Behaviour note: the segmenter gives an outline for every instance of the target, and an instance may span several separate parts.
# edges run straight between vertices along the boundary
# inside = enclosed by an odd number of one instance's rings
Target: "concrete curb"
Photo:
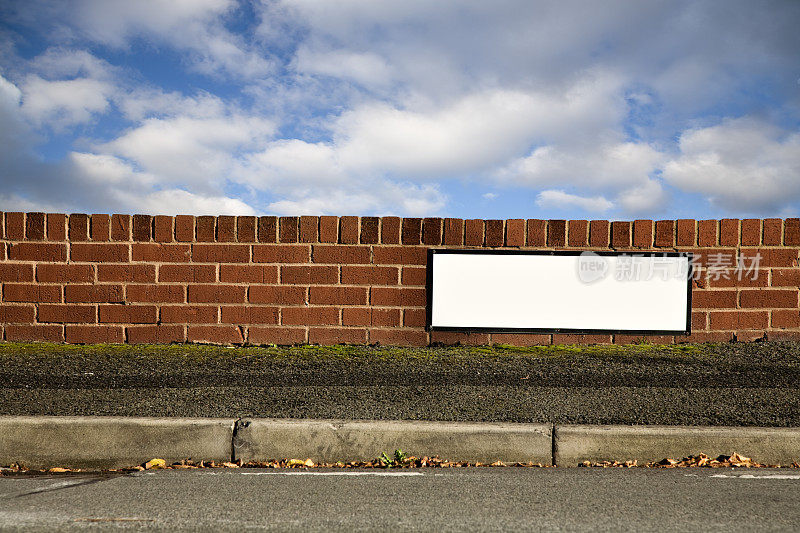
[[[560,466],[574,466],[583,461],[636,460],[641,464],[666,458],[678,459],[704,452],[711,457],[737,452],[765,464],[789,465],[800,460],[800,428],[719,427],[665,426],[617,426],[559,425],[554,428],[554,462]]]
[[[31,468],[48,468],[53,466],[106,469],[133,466],[153,458],[162,458],[169,462],[185,459],[228,461],[231,455],[231,444],[235,419],[96,417],[1,416],[0,421],[0,465],[19,463]]]
[[[418,457],[438,455],[451,460],[489,463],[499,460],[506,462],[532,462],[550,465],[552,460],[552,426],[541,424],[398,421],[291,420],[285,419],[245,419],[238,422],[233,444],[235,458],[245,461],[254,461],[288,457],[310,458],[316,462],[363,461],[372,460],[384,453],[390,454],[397,449]]]
[[[621,460],[636,459],[640,464],[669,457],[677,459],[702,452],[711,455],[740,453],[762,463],[787,465],[800,460],[800,428],[653,426],[594,426],[464,422],[255,419],[88,417],[0,416],[0,465],[19,463],[34,469],[57,466],[98,469],[131,466],[156,457],[172,462],[184,459],[226,461],[239,459],[243,461],[291,458],[310,458],[317,462],[370,460],[399,448],[412,456],[435,455],[455,461],[484,462],[531,462],[571,467],[583,461]]]

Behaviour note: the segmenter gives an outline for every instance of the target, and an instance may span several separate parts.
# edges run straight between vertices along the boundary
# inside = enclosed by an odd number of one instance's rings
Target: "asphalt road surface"
[[[178,345],[163,347],[110,346],[0,345],[0,415],[113,415],[128,416],[265,417],[536,422],[543,423],[800,426],[800,343],[763,342],[684,346],[500,348],[436,348],[408,349],[369,347],[228,348]]]
[[[624,469],[457,468],[405,470],[277,470],[261,469],[177,471],[152,471],[112,477],[98,475],[34,477],[0,477],[0,527],[4,530],[63,530],[128,528],[170,530],[232,530],[255,529],[348,531],[361,530],[476,531],[490,530],[615,531],[788,531],[800,529],[800,472],[796,469],[678,469],[670,470]]]

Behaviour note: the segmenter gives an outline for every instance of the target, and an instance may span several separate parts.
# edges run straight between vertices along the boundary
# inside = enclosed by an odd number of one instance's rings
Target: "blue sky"
[[[800,201],[800,1],[707,1],[479,0],[291,0],[269,1],[203,0],[5,0],[0,9],[0,210],[91,212],[452,216],[466,218],[693,218],[798,216]]]

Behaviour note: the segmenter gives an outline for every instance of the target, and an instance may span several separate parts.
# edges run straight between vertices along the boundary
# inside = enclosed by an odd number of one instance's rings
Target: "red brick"
[[[400,242],[401,219],[398,217],[383,217],[381,223],[381,243],[386,244],[399,244]]]
[[[758,268],[773,267],[795,267],[798,263],[798,248],[750,248],[741,251],[740,256],[745,268],[756,266],[756,260]]]
[[[691,314],[691,331],[704,330],[708,329],[708,313],[704,312],[699,312],[693,311]]]
[[[179,324],[190,323],[196,323],[205,324],[218,322],[218,308],[215,306],[182,306],[161,306],[161,323],[175,323]]]
[[[707,290],[705,291],[693,291],[692,298],[692,309],[708,309],[735,308],[737,305],[737,291]]]
[[[692,219],[679,219],[676,224],[676,242],[677,246],[696,246],[696,222]]]
[[[401,324],[401,313],[400,309],[388,309],[370,308],[367,307],[363,308],[342,308],[342,324],[346,326],[368,326],[399,327]]]
[[[217,242],[236,242],[236,220],[235,216],[225,215],[221,215],[217,217],[216,238]]]
[[[410,346],[424,346],[428,345],[428,338],[427,333],[423,330],[409,329],[411,330],[397,329],[369,329],[369,342],[372,344]]]
[[[462,246],[464,242],[464,222],[462,219],[452,218],[445,218],[443,224],[443,244],[450,246]]]
[[[341,268],[341,283],[351,285],[398,285],[398,267],[356,266],[343,265]]]
[[[485,222],[481,219],[470,219],[465,221],[465,242],[466,246],[482,246],[484,242],[484,230]]]
[[[438,344],[451,346],[454,345],[489,345],[489,335],[485,333],[447,332],[449,331],[432,331],[430,334],[430,340],[431,344]]]
[[[70,260],[78,262],[129,262],[129,245],[126,244],[74,243],[70,247]]]
[[[772,218],[763,220],[763,245],[781,245],[783,240],[782,237],[783,221],[780,219]]]
[[[543,334],[513,334],[493,333],[491,336],[491,342],[494,344],[502,344],[518,346],[526,346],[549,345],[552,340],[551,335]]]
[[[773,269],[771,272],[771,286],[776,287],[800,287],[800,269],[794,268],[786,268],[782,269]],[[766,278],[766,271],[762,273]]]
[[[133,216],[133,240],[139,242],[150,242],[152,234],[153,217],[149,215],[137,214]]]
[[[47,222],[47,239],[50,241],[62,241],[66,240],[66,215],[58,213],[49,213],[46,218]]]
[[[133,261],[170,263],[189,262],[191,255],[191,249],[189,244],[171,244],[149,243],[131,244],[131,252]]]
[[[626,248],[631,246],[631,222],[615,221],[611,223],[611,246],[614,248]]]
[[[288,307],[281,309],[281,323],[284,325],[337,325],[339,322],[339,309],[334,307]]]
[[[159,265],[158,278],[159,282],[187,282],[204,283],[216,281],[216,265]]]
[[[190,342],[220,344],[242,344],[244,341],[242,330],[235,326],[189,326],[187,329],[187,340]]]
[[[426,306],[426,289],[410,288],[396,288],[372,287],[370,297],[370,303],[374,306]]]
[[[99,322],[104,323],[142,324],[156,323],[158,319],[158,310],[156,306],[146,305],[99,305]]]
[[[125,292],[127,302],[164,303],[183,303],[186,299],[184,288],[182,285],[167,285],[163,284],[153,285],[135,285],[131,284],[126,287]]]
[[[714,246],[718,246],[718,222],[715,220],[702,220],[698,222],[698,243],[700,247]]]
[[[319,222],[320,226],[319,229],[319,241],[323,243],[337,243],[339,231],[338,226],[338,217],[332,216],[321,216]]]
[[[299,221],[298,217],[280,217],[279,222],[279,242],[284,243],[294,243],[298,242],[298,231]]]
[[[771,325],[772,327],[783,328],[800,328],[800,312],[796,309],[789,310],[773,310],[771,313],[772,318]]]
[[[15,263],[0,263],[0,282],[33,282],[33,264],[25,263],[13,264]]]
[[[418,218],[404,218],[402,222],[402,244],[409,245],[417,245],[421,244],[421,237],[422,219]]]
[[[427,248],[406,246],[400,247],[385,247],[375,246],[373,249],[373,264],[425,265],[427,262]]]
[[[61,286],[30,284],[15,284],[5,283],[3,286],[3,300],[7,302],[51,302],[56,303],[61,302]]]
[[[365,244],[377,244],[379,241],[379,222],[381,220],[377,217],[361,217],[361,224],[360,243]]]
[[[232,306],[221,306],[221,322],[226,323],[243,325],[244,324],[278,324],[278,307],[250,306],[246,307]]]
[[[784,225],[784,244],[787,246],[796,246],[800,245],[800,219],[796,218],[790,218],[785,220]]]
[[[38,282],[53,283],[71,283],[90,282],[94,281],[94,265],[62,264],[38,264],[36,267],[36,278]]]
[[[767,329],[769,322],[768,311],[747,312],[745,311],[723,311],[715,312],[711,311],[709,314],[710,330],[717,330],[760,329]]]
[[[43,323],[97,323],[95,306],[87,305],[61,304],[41,304],[38,309],[38,322]]]
[[[66,342],[76,344],[95,344],[99,343],[120,344],[125,342],[124,329],[122,326],[84,325],[67,325],[65,328],[65,338]]]
[[[724,219],[720,221],[720,245],[725,246],[739,246],[739,236],[740,232],[738,219]]]
[[[157,242],[173,242],[173,225],[174,221],[172,216],[158,215],[154,217],[154,240]]]
[[[193,284],[188,286],[188,302],[193,303],[244,303],[246,300],[246,292],[247,287],[238,285],[206,284]]]
[[[40,212],[27,213],[26,220],[26,228],[25,235],[28,240],[44,240],[45,236],[45,214]]]
[[[438,245],[442,244],[442,218],[426,218],[423,220],[422,231],[422,242],[426,245]],[[501,236],[501,246],[502,244],[502,234]]]
[[[485,220],[485,240],[484,245],[488,247],[495,247],[502,246],[504,242],[504,220]]]
[[[109,214],[91,214],[90,225],[91,239],[92,241],[105,242],[109,241],[111,237],[111,222]]]
[[[673,247],[675,244],[675,223],[671,220],[660,220],[655,223],[655,247]]]
[[[537,219],[527,219],[527,246],[538,247],[544,247],[546,244],[546,221]]]
[[[334,266],[327,266],[313,265],[311,266],[281,266],[281,283],[288,284],[334,284],[338,282],[338,267]]]
[[[93,302],[120,303],[125,301],[123,295],[123,289],[121,285],[111,284],[107,285],[67,285],[65,288],[65,302]]]
[[[427,311],[424,309],[404,309],[403,312],[403,325],[407,327],[423,327],[426,325],[427,315]]]
[[[368,289],[365,287],[344,287],[340,286],[330,287],[324,287],[310,286],[309,303],[313,304],[340,305],[366,305],[368,300]]]
[[[562,247],[566,245],[566,220],[549,220],[547,226],[547,245],[550,247]]]
[[[769,290],[761,289],[754,289],[752,290],[742,290],[740,296],[740,304],[742,308],[796,308],[798,305],[798,292],[796,289],[792,290],[778,289]]]
[[[26,243],[14,243],[9,245],[9,259],[13,260],[28,261],[53,262],[62,262],[66,261],[66,252],[67,248],[65,244]]]
[[[592,220],[590,223],[590,246],[597,248],[608,248],[610,243],[609,236],[609,221],[603,220]]]
[[[633,246],[641,248],[649,248],[653,246],[653,226],[654,224],[652,220],[635,220],[633,223]]]
[[[190,242],[194,241],[195,229],[195,217],[191,215],[177,215],[174,220],[175,228],[175,240],[181,242]]]
[[[613,341],[611,335],[599,334],[554,334],[552,342],[554,345],[563,344],[609,344]]]
[[[346,244],[354,244],[358,242],[359,230],[359,221],[357,216],[342,216],[339,221],[339,242]]]
[[[404,267],[402,270],[402,274],[401,281],[402,285],[406,285],[425,286],[427,278],[427,268]]]
[[[286,345],[302,344],[306,342],[306,328],[268,327],[252,327],[248,329],[248,343],[265,345],[267,344]]]
[[[586,246],[588,242],[588,220],[570,220],[568,223],[568,242],[569,246],[578,247]]]
[[[216,233],[216,217],[212,216],[198,216],[196,219],[196,241],[201,242],[214,242]]]
[[[309,343],[323,345],[346,344],[365,344],[367,340],[367,330],[364,328],[310,328],[309,333]]]
[[[310,243],[318,242],[318,217],[314,216],[300,216],[299,238],[299,242]]]
[[[8,240],[23,240],[25,231],[25,214],[21,212],[7,212],[5,215],[5,238]]]
[[[524,219],[510,219],[505,222],[506,228],[505,245],[511,247],[521,247],[525,245],[525,223]]]
[[[153,265],[134,265],[130,264],[122,265],[108,265],[102,264],[97,266],[97,273],[98,281],[105,282],[125,282],[154,283],[156,279],[156,267]]]
[[[250,261],[250,245],[244,244],[192,244],[192,262],[201,263],[246,263]]]
[[[256,242],[256,217],[252,216],[239,216],[237,219],[237,240],[241,243],[251,243]]]
[[[258,218],[258,241],[265,243],[277,243],[277,225],[278,227],[277,217],[273,216],[263,216]]]
[[[262,263],[308,263],[311,259],[311,245],[253,245],[253,262]]]
[[[716,269],[708,273],[708,286],[716,288],[727,287],[766,287],[768,284],[768,271],[765,269],[756,269],[749,271],[746,269],[738,270],[734,269],[720,270]]]
[[[683,252],[691,252],[693,255],[693,265],[696,267],[703,267],[712,266],[717,269],[735,267],[737,259],[736,249],[730,248],[701,248],[697,249],[684,249]],[[747,253],[755,254],[758,251],[754,250]]]
[[[89,225],[89,217],[85,214],[71,214],[69,217],[68,227],[69,225],[69,240],[72,242],[87,241],[89,237],[88,231]]]
[[[220,265],[220,281],[224,282],[241,283],[269,283],[273,284],[278,283],[278,266],[274,265]]]
[[[132,326],[127,328],[127,337],[128,343],[137,344],[145,343],[150,344],[184,343],[186,339],[184,327],[179,325],[147,325],[143,326]]]
[[[745,219],[741,221],[741,244],[744,246],[758,246],[761,242],[761,221],[758,219]]]
[[[769,341],[793,341],[795,342],[800,341],[800,332],[796,331],[783,331],[780,330],[776,331],[766,331],[766,339]]]
[[[370,263],[370,246],[349,245],[314,245],[312,248],[312,259],[314,263],[343,264],[366,264]]]
[[[131,215],[115,214],[111,218],[111,238],[115,241],[131,241]]]
[[[300,305],[306,302],[306,287],[280,286],[251,286],[249,289],[249,302],[260,304],[278,304],[289,305],[296,304]]]
[[[64,342],[63,326],[59,325],[5,325],[5,336],[7,341],[17,342],[22,341],[59,342]]]
[[[0,323],[6,324],[11,323],[24,323],[28,324],[33,323],[35,319],[36,307],[31,305],[16,305],[0,304]]]

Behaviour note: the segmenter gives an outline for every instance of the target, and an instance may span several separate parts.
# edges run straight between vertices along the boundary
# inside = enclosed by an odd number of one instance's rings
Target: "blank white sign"
[[[450,253],[437,251],[431,255],[430,324],[431,328],[484,329],[600,330],[650,332],[688,332],[687,317],[690,304],[688,283],[689,261],[688,256],[638,256],[624,255],[602,256],[588,252],[580,255],[553,255],[474,253]]]

